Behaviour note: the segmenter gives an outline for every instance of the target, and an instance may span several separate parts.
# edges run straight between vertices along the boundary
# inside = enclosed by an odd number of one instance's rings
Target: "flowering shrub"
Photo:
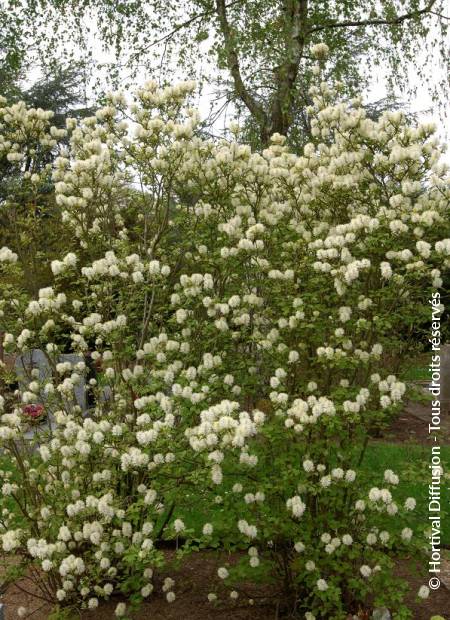
[[[443,273],[450,265],[448,184],[433,126],[410,127],[401,113],[385,113],[377,122],[367,119],[360,101],[340,102],[337,90],[322,82],[312,90],[311,125],[314,139],[299,156],[289,152],[282,136],[273,135],[271,147],[258,154],[236,141],[208,141],[199,136],[197,114],[184,105],[192,83],[159,89],[152,82],[139,91],[130,112],[122,95],[116,95],[92,118],[68,123],[70,145],[53,164],[56,201],[73,236],[72,251],[51,264],[55,285],[41,290],[3,340],[8,351],[44,350],[53,374],[42,381],[34,370],[27,388],[1,400],[0,443],[16,466],[2,471],[3,508],[0,537],[4,553],[21,557],[24,570],[31,567],[43,597],[65,606],[96,608],[100,599],[121,593],[128,598],[115,609],[118,617],[150,595],[165,560],[160,540],[181,536],[186,553],[194,546],[218,546],[245,551],[237,565],[220,567],[209,598],[228,585],[237,596],[241,580],[270,582],[283,610],[309,618],[340,618],[377,605],[395,608],[399,618],[409,616],[401,601],[401,590],[390,574],[392,552],[420,543],[408,525],[414,497],[401,504],[395,499],[400,476],[387,469],[378,486],[369,489],[360,465],[370,431],[400,406],[406,386],[393,375],[389,365],[414,325],[428,314],[428,298],[433,293],[438,303]],[[24,444],[22,406],[44,401],[57,426]],[[86,414],[77,404],[73,388],[85,379],[95,402]],[[80,359],[76,362],[61,361],[62,335]],[[176,583],[167,577],[162,588],[169,602],[176,597]],[[188,523],[192,511],[203,521],[199,531]]]

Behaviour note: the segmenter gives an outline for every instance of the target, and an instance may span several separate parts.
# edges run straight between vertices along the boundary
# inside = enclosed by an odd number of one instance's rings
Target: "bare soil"
[[[167,603],[159,587],[157,593],[132,617],[136,620],[275,620],[277,611],[269,599],[263,599],[271,593],[248,584],[237,600],[233,602],[224,590],[217,604],[208,603],[207,595],[211,590],[211,584],[218,581],[216,575],[218,564],[217,557],[209,552],[201,552],[192,555],[179,572],[175,575],[176,583],[175,587],[176,599],[171,605]],[[443,581],[439,590],[432,592],[426,601],[417,602],[417,591],[424,582],[422,577],[415,574],[408,559],[397,562],[396,574],[406,579],[410,587],[407,600],[412,611],[414,620],[429,620],[432,615],[438,614],[450,620],[450,591]],[[17,609],[21,606],[25,606],[33,620],[47,620],[51,611],[50,606],[24,593],[19,588],[30,588],[30,582],[22,581],[15,585],[11,585],[0,599],[6,606],[5,620],[17,620]],[[96,610],[83,612],[80,616],[80,620],[113,620],[115,607],[120,599],[116,599],[102,604]],[[450,578],[450,563],[447,563],[447,574]],[[249,601],[249,596],[253,596],[253,605]],[[446,584],[450,585],[449,577]]]
[[[217,555],[210,552],[200,552],[190,556],[179,571],[171,571],[170,575],[175,581],[174,591],[176,595],[175,601],[169,604],[161,590],[161,583],[156,583],[155,592],[137,613],[133,614],[133,620],[222,620],[274,620],[274,606],[264,598],[267,594],[259,587],[249,584],[235,602],[229,596],[229,590],[222,589],[218,602],[213,604],[208,601],[207,594],[214,590],[214,585],[220,586],[216,571],[221,564],[218,560]],[[24,593],[20,588],[36,591],[30,581],[23,581],[10,586],[0,600],[6,607],[5,620],[17,620],[17,609],[21,606],[26,606],[33,620],[47,620],[51,610],[50,606]],[[122,598],[115,598],[108,602],[104,602],[95,610],[82,612],[79,620],[113,620],[115,607]],[[168,552],[169,560],[172,553]],[[250,602],[249,596],[254,597]]]
[[[440,589],[430,592],[429,598],[419,602],[417,600],[417,593],[421,585],[426,584],[426,578],[416,575],[407,559],[397,563],[396,571],[396,575],[406,580],[409,586],[409,590],[405,598],[409,607],[413,612],[413,620],[429,620],[434,615],[439,615],[445,618],[445,620],[450,620],[450,562],[446,560],[442,563],[441,584]]]

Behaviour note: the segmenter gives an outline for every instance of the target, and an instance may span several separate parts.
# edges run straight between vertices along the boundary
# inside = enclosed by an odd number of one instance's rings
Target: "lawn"
[[[408,497],[414,497],[417,502],[416,508],[411,515],[414,528],[417,534],[424,533],[428,523],[428,485],[430,481],[430,473],[428,467],[430,459],[430,447],[408,444],[374,442],[368,445],[361,466],[360,475],[364,477],[367,489],[376,486],[385,486],[383,480],[384,470],[391,469],[400,477],[398,489],[393,490],[393,494],[399,504],[404,502]],[[220,504],[211,504],[210,510],[206,513],[200,513],[196,508],[195,492],[188,498],[189,507],[183,508],[179,506],[175,513],[177,517],[182,517],[193,538],[200,535],[202,527],[207,521],[214,524],[216,533],[220,532],[223,510]],[[390,517],[386,517],[386,529],[393,532],[401,531],[403,524]],[[450,461],[450,446],[442,446],[441,451],[442,464],[446,472]],[[450,545],[450,530],[442,532],[442,545]],[[446,515],[442,511],[441,518],[444,524]],[[442,501],[440,506],[444,507],[446,501]],[[446,486],[442,483],[442,494]]]
[[[400,482],[398,493],[399,499],[403,500],[411,496],[417,500],[417,506],[414,512],[416,529],[421,532],[428,525],[428,486],[430,482],[430,471],[428,467],[431,455],[430,447],[405,444],[374,443],[368,446],[362,466],[375,483],[386,469],[391,469],[400,476]],[[441,458],[444,471],[448,471],[448,466],[450,462],[450,446],[441,446]],[[443,530],[442,535],[442,545],[450,545],[450,530]],[[442,498],[447,490],[443,479],[442,484]],[[442,523],[445,523],[445,514],[441,513]],[[442,508],[446,505],[446,501],[441,501]]]

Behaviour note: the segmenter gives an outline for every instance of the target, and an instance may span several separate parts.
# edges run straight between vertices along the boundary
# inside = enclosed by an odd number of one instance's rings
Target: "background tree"
[[[146,69],[158,73],[162,81],[181,68],[185,74],[206,79],[217,90],[219,111],[231,103],[244,114],[246,135],[256,145],[266,145],[271,134],[277,132],[288,135],[294,143],[309,136],[306,111],[313,64],[309,49],[313,45],[325,40],[330,49],[328,69],[335,79],[342,80],[349,97],[364,89],[377,65],[387,71],[389,86],[407,84],[408,61],[414,60],[419,78],[430,81],[431,75],[429,60],[438,53],[445,59],[446,18],[442,14],[444,3],[440,0],[390,0],[375,4],[366,0],[348,0],[337,2],[317,0],[185,0],[181,2],[158,0],[118,3],[107,0],[76,2],[75,17],[70,21],[68,10],[74,3],[66,0],[29,1],[20,16],[33,26],[35,34],[45,29],[51,16],[59,15],[59,22],[51,37],[51,44],[69,28],[73,40],[78,31],[77,44],[83,44],[92,51],[92,40],[85,36],[94,18],[104,43],[115,48],[118,59],[109,77],[119,79],[126,69],[136,73]],[[19,19],[17,10],[11,19]]]
[[[25,287],[30,294],[36,294],[39,289],[47,284],[50,276],[50,261],[71,243],[61,219],[60,209],[55,202],[54,187],[50,172],[44,172],[57,155],[57,151],[42,143],[37,139],[34,145],[28,145],[27,156],[20,164],[8,160],[5,154],[0,153],[0,247],[7,245],[18,254]],[[30,108],[52,111],[51,124],[58,128],[64,128],[68,117],[83,117],[93,112],[87,105],[82,86],[84,66],[80,64],[69,67],[54,63],[51,68],[43,68],[42,76],[30,86],[26,85],[24,72],[20,63],[13,66],[4,53],[5,61],[0,76],[0,89],[9,103],[25,102]],[[31,175],[40,175],[39,184],[30,183]]]
[[[20,30],[20,21],[18,18],[12,19],[12,15],[8,7],[0,3],[0,94],[8,98],[17,94],[17,84],[22,75],[22,65],[27,45],[22,38]]]

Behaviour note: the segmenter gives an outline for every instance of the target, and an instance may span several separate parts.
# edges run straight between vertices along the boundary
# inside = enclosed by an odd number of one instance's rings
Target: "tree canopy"
[[[250,142],[265,144],[274,132],[289,135],[294,142],[297,134],[308,134],[307,106],[313,63],[310,47],[325,40],[330,50],[328,69],[334,79],[343,80],[349,97],[363,90],[376,67],[381,66],[387,73],[388,85],[406,85],[410,60],[415,59],[415,69],[421,80],[431,82],[430,59],[445,58],[446,19],[443,14],[444,4],[441,0],[390,0],[375,4],[366,0],[347,0],[335,3],[329,0],[185,0],[178,2],[159,0],[116,2],[109,0],[74,0],[31,0],[21,7],[15,0],[6,0],[15,8],[10,13],[9,29],[14,29],[14,20],[25,20],[36,41],[38,33],[53,46],[59,37],[69,35],[75,46],[83,44],[92,56],[92,23],[105,45],[115,48],[116,59],[109,71],[109,77],[123,80],[123,70],[134,76],[144,70],[157,75],[163,83],[181,69],[185,77],[196,77],[206,81],[216,90],[218,111],[229,104],[245,118]],[[431,87],[434,95],[446,85],[434,83]],[[56,23],[49,34],[48,22],[51,18]]]

